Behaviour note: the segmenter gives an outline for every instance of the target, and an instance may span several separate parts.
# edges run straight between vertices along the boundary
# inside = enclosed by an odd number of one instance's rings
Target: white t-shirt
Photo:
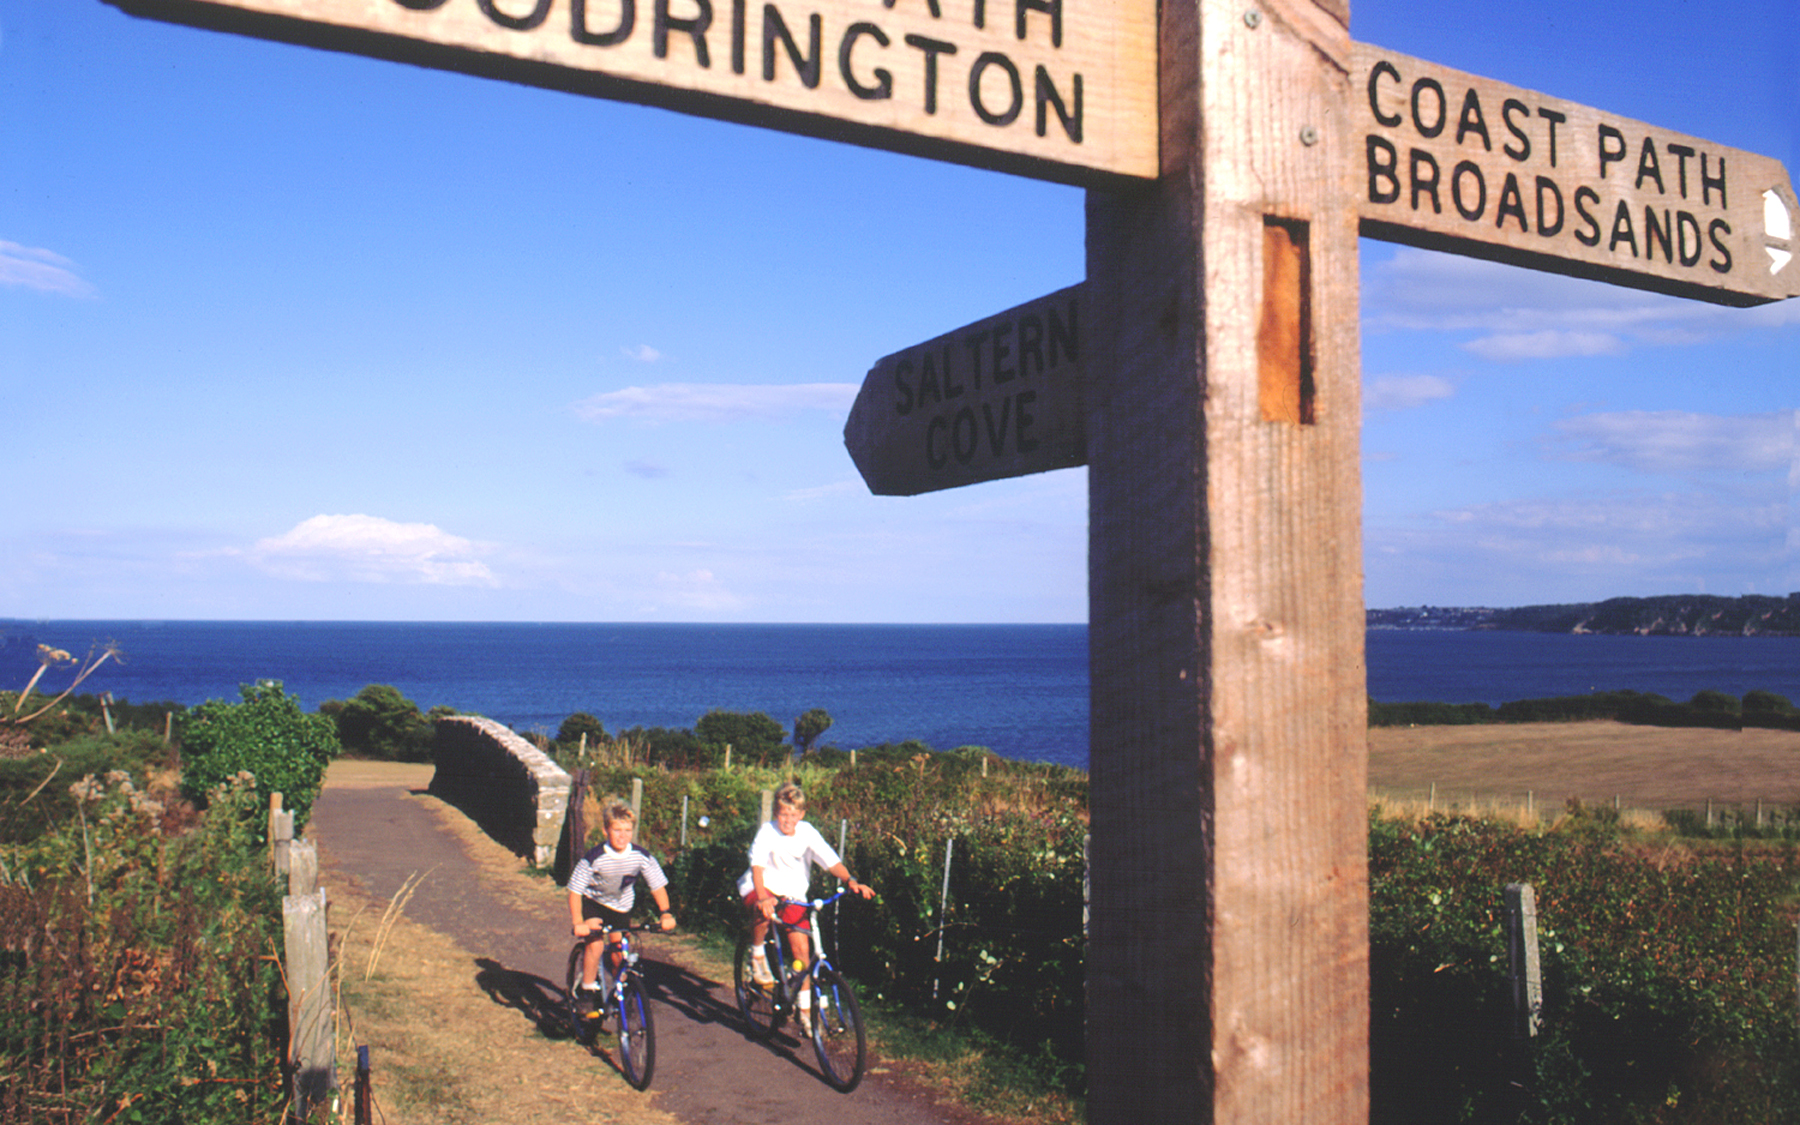
[[[841,862],[841,857],[809,822],[802,820],[796,824],[794,835],[784,835],[774,821],[766,822],[759,828],[749,850],[750,866],[763,868],[763,884],[770,893],[797,900],[806,898],[810,882],[810,863],[828,870]],[[739,897],[750,895],[755,889],[752,873],[747,869],[737,883]]]

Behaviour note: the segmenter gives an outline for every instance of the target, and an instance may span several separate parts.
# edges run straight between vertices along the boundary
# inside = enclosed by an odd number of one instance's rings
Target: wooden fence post
[[[288,847],[288,894],[292,896],[308,896],[318,889],[318,867],[317,848],[314,841],[302,838],[292,840]]]
[[[770,821],[772,817],[772,806],[773,794],[771,790],[765,789],[761,791],[761,817],[759,821],[759,825]]]
[[[1534,887],[1529,884],[1508,884],[1504,890],[1507,913],[1507,942],[1512,1001],[1512,1033],[1515,1038],[1533,1038],[1541,1028],[1542,990]]]
[[[290,1061],[293,1067],[296,1117],[303,1122],[318,1108],[327,1107],[337,1088],[335,1068],[335,1017],[330,994],[325,892],[321,889],[309,895],[284,897],[283,905],[286,975],[289,997]]]
[[[946,837],[946,844],[943,879],[940,897],[937,931],[937,946],[935,958],[936,971],[940,973],[944,951],[947,902],[951,873],[954,837]],[[934,975],[932,997],[935,1002],[938,998],[940,977]]]
[[[630,806],[634,822],[641,820],[641,811],[643,788],[643,779],[633,777],[630,801]]]

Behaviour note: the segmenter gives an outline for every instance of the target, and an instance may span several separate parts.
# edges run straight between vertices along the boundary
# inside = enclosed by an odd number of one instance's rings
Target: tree
[[[740,761],[754,756],[759,762],[780,751],[786,732],[778,722],[764,712],[740,713],[714,709],[702,716],[696,725],[696,732],[702,744],[722,750],[725,745],[731,745]]]
[[[338,706],[322,705],[320,711],[334,718],[339,739],[346,752],[370,758],[410,762],[429,762],[433,727],[415,704],[391,685],[369,684],[354,697]]]
[[[813,751],[813,744],[834,723],[832,718],[823,708],[812,708],[795,719],[793,741],[797,755],[802,757]]]
[[[598,718],[587,712],[578,712],[568,716],[560,726],[556,739],[558,744],[575,745],[581,743],[583,734],[586,736],[588,745],[593,746],[606,739],[606,733],[603,725]]]
[[[203,804],[212,790],[244,771],[254,775],[260,800],[265,808],[270,794],[279,791],[284,795],[284,808],[293,811],[296,831],[304,824],[321,785],[325,768],[342,750],[334,723],[326,715],[304,713],[298,700],[285,694],[279,681],[265,680],[240,686],[241,703],[211,700],[192,710],[182,749],[182,789],[190,799]]]

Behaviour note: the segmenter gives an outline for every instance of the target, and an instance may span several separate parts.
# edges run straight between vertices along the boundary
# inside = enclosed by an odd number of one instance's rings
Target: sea
[[[710,709],[766,713],[787,727],[808,708],[824,708],[835,720],[820,742],[849,749],[914,739],[940,750],[978,744],[1004,757],[1087,768],[1087,626],[1079,624],[1002,625],[622,624],[111,621],[0,621],[0,687],[17,691],[36,670],[39,643],[80,655],[113,643],[124,657],[104,664],[78,690],[136,703],[237,700],[239,684],[273,678],[309,710],[330,699],[348,699],[368,684],[391,684],[424,710],[439,704],[487,716],[519,730],[554,733],[568,715],[585,710],[614,732],[636,727],[691,727]],[[1800,702],[1800,637],[1627,637],[1482,631],[1374,629],[1367,633],[1368,694],[1379,701],[1489,702],[1629,689],[1685,700],[1708,688],[1738,695],[1761,688]],[[70,673],[53,670],[39,685],[60,691]]]

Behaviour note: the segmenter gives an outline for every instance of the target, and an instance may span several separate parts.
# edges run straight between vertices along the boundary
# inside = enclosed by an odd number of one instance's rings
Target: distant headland
[[[1593,603],[1539,605],[1509,608],[1424,606],[1366,610],[1366,628],[1377,629],[1503,630],[1548,633],[1679,636],[1800,636],[1800,592],[1785,596],[1753,595],[1730,597],[1696,594],[1668,595],[1642,598],[1620,597]]]

